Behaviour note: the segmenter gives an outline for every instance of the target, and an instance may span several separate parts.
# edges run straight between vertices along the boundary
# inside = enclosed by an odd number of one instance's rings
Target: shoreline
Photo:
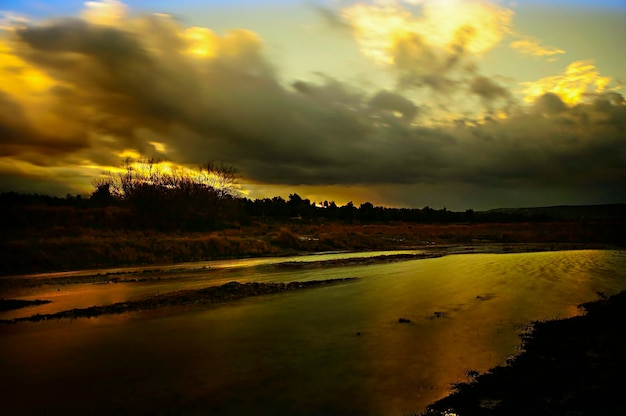
[[[602,299],[578,305],[586,314],[564,319],[534,322],[528,332],[522,335],[522,352],[508,361],[506,365],[495,367],[483,374],[468,374],[472,381],[454,384],[452,394],[429,405],[422,416],[443,416],[460,415],[467,416],[566,415],[589,416],[601,414],[626,414],[626,399],[623,395],[623,377],[626,371],[626,323],[623,318],[626,314],[626,290],[609,297],[599,293]]]
[[[99,316],[156,309],[175,306],[221,304],[249,297],[272,294],[331,285],[356,281],[356,277],[284,283],[240,283],[233,281],[220,286],[216,286],[195,290],[184,290],[157,295],[135,301],[118,302],[113,304],[72,309],[50,314],[38,314],[25,317],[6,320],[0,320],[0,324],[14,324],[24,322],[36,322],[45,320],[71,318],[70,319],[95,317]],[[1,304],[8,301],[4,300]]]
[[[209,272],[222,269],[211,265],[226,262],[248,261],[253,262],[259,260],[259,264],[246,265],[241,267],[266,267],[299,269],[306,268],[351,266],[433,258],[459,254],[507,254],[550,251],[587,250],[624,250],[624,247],[598,244],[566,243],[515,243],[501,244],[486,243],[482,244],[449,244],[406,247],[384,250],[350,250],[335,252],[302,252],[297,255],[243,257],[235,257],[226,259],[184,262],[164,264],[113,267],[19,274],[0,276],[0,287],[35,287],[47,285],[59,285],[101,283],[128,283],[174,279],[178,273],[193,272]],[[379,252],[406,251],[421,251],[419,253],[382,254],[375,256],[349,257],[342,259],[299,261],[298,258],[328,254],[374,253]],[[268,258],[284,259],[286,260],[267,263],[262,262]]]
[[[497,247],[501,251],[525,250],[537,245],[551,249],[559,249],[564,246],[584,247],[626,247],[624,222],[605,222],[583,221],[574,222],[466,223],[441,224],[396,222],[386,223],[347,223],[327,221],[294,221],[259,222],[204,232],[192,232],[145,230],[115,230],[72,227],[45,227],[13,232],[0,239],[0,259],[3,264],[0,276],[9,276],[78,270],[126,268],[136,266],[166,266],[186,262],[202,262],[244,258],[262,258],[284,256],[295,256],[306,253],[403,250],[410,249],[439,249],[451,247]]]

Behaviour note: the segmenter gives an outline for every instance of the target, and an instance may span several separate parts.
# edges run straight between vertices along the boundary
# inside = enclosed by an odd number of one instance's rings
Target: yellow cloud
[[[456,54],[461,43],[465,52],[480,56],[497,45],[505,34],[510,32],[509,28],[512,16],[512,11],[487,2],[467,0],[435,0],[407,1],[380,0],[370,4],[356,4],[341,11],[342,16],[352,27],[362,53],[376,61],[384,63],[393,63],[393,51],[399,40],[408,37],[417,35],[432,48]],[[416,16],[404,7],[405,4],[417,5],[421,6],[421,15]]]
[[[141,159],[142,155],[138,153],[135,149],[125,149],[120,152],[117,153],[117,156],[121,159],[133,159],[133,160],[137,159]]]
[[[48,183],[48,186],[55,184],[60,184],[64,183],[71,186],[64,186],[69,191],[83,194],[90,193],[93,189],[91,182],[94,177],[101,173],[103,167],[77,163],[70,166],[41,166],[35,163],[30,162],[9,157],[0,157],[0,175],[18,176],[38,181],[44,181]],[[70,182],[67,178],[71,178]]]
[[[6,42],[0,41],[0,73],[2,77],[2,83],[0,83],[0,89],[9,94],[15,97],[27,98],[30,94],[31,98],[33,93],[38,94],[48,89],[55,84],[54,80],[41,71],[30,65],[17,56],[13,48]]]
[[[104,25],[118,25],[126,16],[126,12],[127,6],[121,2],[116,0],[104,0],[100,1],[89,1],[85,3],[85,9],[82,14],[83,19],[90,23]]]
[[[518,40],[511,43],[510,46],[518,52],[522,54],[529,55],[537,57],[547,57],[555,55],[562,54],[566,53],[566,51],[552,46],[544,46],[540,44],[540,41],[531,37],[525,37],[522,39]]]
[[[609,77],[601,76],[592,61],[575,61],[568,66],[563,74],[542,78],[533,82],[525,82],[520,84],[523,86],[524,101],[529,102],[533,102],[540,96],[549,92],[558,95],[565,104],[575,104],[581,101],[584,95],[590,93],[599,93],[603,92],[611,81]]]
[[[162,122],[150,109],[170,109],[165,118],[181,117],[196,120],[196,109],[203,104],[204,88],[219,90],[204,74],[211,73],[223,74],[232,69],[261,72],[270,70],[262,54],[262,41],[256,33],[241,29],[231,30],[222,35],[201,27],[186,27],[167,14],[133,17],[129,16],[125,5],[117,0],[88,1],[79,17],[88,25],[77,25],[71,20],[30,21],[0,12],[0,130],[6,132],[0,158],[0,170],[8,176],[30,178],[38,182],[63,177],[73,189],[89,190],[91,178],[126,158],[139,159],[157,154],[162,157],[176,150],[176,145],[161,139],[158,134],[141,137],[141,129],[159,131],[163,126],[168,127],[168,120]],[[174,162],[162,162],[158,168],[190,176],[194,171]],[[83,34],[111,34],[114,41],[109,45]],[[205,174],[202,180],[209,184],[220,185],[217,175]],[[224,65],[204,65],[198,58],[218,59]],[[159,77],[148,71],[155,67],[163,69]],[[47,30],[56,30],[54,38],[46,39]],[[103,58],[101,47],[106,49],[106,65]],[[144,100],[150,100],[150,104],[143,108]],[[143,78],[159,81],[152,84]]]
[[[221,51],[224,55],[233,56],[245,55],[249,52],[256,51],[260,49],[262,43],[260,37],[254,32],[243,29],[235,29],[226,33],[226,34],[222,39]]]
[[[59,89],[69,87],[65,82],[55,79],[54,75],[38,68],[34,64],[27,61],[19,56],[20,45],[11,41],[0,39],[0,89],[0,93],[7,94],[7,99],[12,102],[23,116],[20,120],[22,127],[28,126],[30,133],[41,133],[41,137],[48,137],[49,133],[53,132],[56,138],[62,137],[66,138],[77,137],[84,134],[84,125],[80,122],[80,118],[93,116],[93,109],[87,105],[70,108],[57,97]]]
[[[180,52],[202,58],[211,58],[219,56],[234,56],[243,55],[251,49],[258,49],[261,45],[261,41],[258,35],[254,32],[242,29],[236,29],[228,31],[223,37],[216,34],[211,29],[200,27],[191,27],[183,30],[180,34],[186,45],[185,49]]]
[[[165,143],[153,141],[150,141],[147,143],[154,147],[155,150],[160,153],[165,153],[167,149],[167,145]]]
[[[385,63],[393,63],[393,57],[390,51],[397,37],[402,37],[411,32],[410,30],[412,19],[411,14],[407,11],[396,7],[380,6],[372,6],[357,4],[342,11],[343,17],[347,19],[353,27],[357,41],[363,54],[368,57],[378,62]]]
[[[181,37],[187,42],[187,48],[182,52],[189,54],[196,55],[200,57],[212,57],[216,55],[218,51],[218,38],[212,30],[200,27],[191,27],[186,29],[181,33]]]

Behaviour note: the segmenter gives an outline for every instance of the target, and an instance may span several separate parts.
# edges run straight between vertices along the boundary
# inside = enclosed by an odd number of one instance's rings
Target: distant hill
[[[626,203],[622,204],[585,205],[538,207],[514,208],[500,208],[481,212],[488,215],[493,214],[510,215],[522,217],[537,218],[541,217],[546,219],[563,220],[570,220],[621,221],[626,220]]]

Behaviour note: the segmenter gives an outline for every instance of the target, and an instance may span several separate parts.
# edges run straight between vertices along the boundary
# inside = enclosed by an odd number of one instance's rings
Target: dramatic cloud
[[[395,50],[399,42],[408,37],[419,37],[432,49],[452,54],[457,54],[465,51],[471,54],[480,55],[484,54],[500,42],[504,34],[508,32],[512,13],[508,10],[486,2],[454,0],[447,1],[423,0],[418,2],[404,1],[378,1],[373,4],[356,4],[341,11],[342,16],[353,27],[356,39],[365,54],[380,62],[394,63]],[[406,6],[413,3],[419,4],[422,12],[417,18]]]
[[[341,15],[353,29],[355,37],[363,54],[378,62],[392,66],[398,73],[399,88],[426,87],[448,93],[456,89],[463,81],[462,77],[473,70],[472,59],[482,56],[498,44],[510,30],[512,12],[496,5],[485,2],[453,0],[449,1],[422,0],[418,1],[378,1],[371,4],[356,4],[341,11]],[[407,8],[411,5],[419,5],[421,13],[417,16]]]
[[[468,188],[495,201],[497,192],[559,189],[566,193],[604,190],[624,198],[626,106],[621,95],[608,87],[612,80],[601,75],[590,61],[570,63],[564,73],[521,84],[523,97],[515,95],[518,84],[482,73],[477,61],[499,45],[510,32],[512,11],[486,1],[422,1],[416,2],[379,1],[371,4],[357,3],[328,16],[352,34],[365,57],[390,69],[394,82],[384,87],[369,88],[325,75],[283,83],[260,34],[242,28],[221,33],[199,26],[186,27],[167,14],[133,16],[117,1],[89,2],[82,17],[9,25],[0,41],[0,89],[0,168],[3,188],[27,181],[39,186],[50,172],[55,172],[55,181],[74,176],[84,182],[128,155],[154,157],[189,166],[216,160],[237,167],[251,187],[305,186],[312,192],[320,187],[365,189],[393,204],[408,201],[403,193],[410,189],[444,189],[442,195],[463,194]],[[418,94],[424,88],[439,95],[429,100]]]
[[[400,95],[386,91],[381,91],[374,96],[373,96],[369,103],[370,107],[375,109],[391,111],[395,114],[399,114],[407,121],[412,121],[417,113],[418,109],[414,103]]]
[[[494,81],[484,76],[478,75],[473,78],[470,86],[471,92],[479,96],[485,101],[490,102],[498,99],[511,100],[512,98],[511,93],[506,89],[498,84]]]
[[[523,92],[525,101],[530,102],[546,92],[554,93],[558,95],[566,102],[570,104],[575,104],[579,102],[584,98],[586,94],[595,94],[602,93],[605,89],[612,79],[600,75],[598,71],[591,61],[578,61],[570,64],[566,69],[563,74],[546,77],[533,82],[525,82],[521,84],[524,86]]]

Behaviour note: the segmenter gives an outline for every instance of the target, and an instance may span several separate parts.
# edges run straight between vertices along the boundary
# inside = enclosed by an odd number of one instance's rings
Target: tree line
[[[437,210],[428,207],[420,208],[392,208],[374,205],[368,201],[357,206],[352,202],[339,206],[333,201],[314,202],[295,193],[285,199],[279,196],[253,200],[241,195],[238,172],[234,168],[214,163],[208,163],[193,170],[169,167],[166,163],[154,160],[138,160],[127,159],[114,170],[105,172],[92,181],[94,190],[88,198],[69,194],[64,198],[46,195],[9,192],[0,194],[0,207],[4,211],[5,225],[9,227],[29,223],[28,219],[18,220],[29,213],[19,207],[30,207],[31,214],[46,207],[56,209],[58,214],[46,217],[61,224],[70,221],[62,215],[74,216],[70,225],[86,223],[100,227],[115,228],[199,231],[215,229],[253,221],[257,219],[278,220],[328,220],[348,222],[375,223],[404,222],[433,223],[488,222],[510,222],[529,221],[528,217],[516,214],[498,213],[476,213],[470,209],[463,212],[450,211],[445,208]],[[531,220],[539,221],[551,219],[537,216]],[[31,220],[30,225],[40,222]]]

